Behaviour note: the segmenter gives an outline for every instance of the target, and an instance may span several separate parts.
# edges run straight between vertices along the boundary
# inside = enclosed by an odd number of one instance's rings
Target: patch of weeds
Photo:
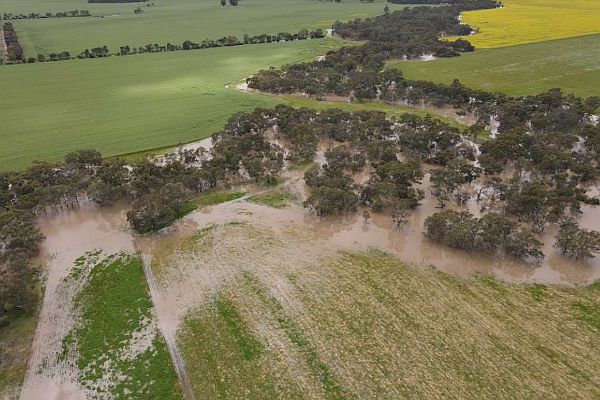
[[[278,324],[279,328],[283,330],[287,337],[296,347],[304,357],[307,364],[315,378],[319,381],[328,399],[343,399],[349,397],[348,393],[337,381],[329,366],[321,360],[317,351],[304,332],[301,326],[297,323],[289,316],[281,303],[269,293],[268,289],[261,284],[255,276],[248,272],[244,272],[243,276],[246,281],[275,318]]]
[[[290,199],[290,195],[285,192],[277,192],[273,193],[265,194],[260,194],[252,196],[247,201],[257,204],[259,204],[274,208],[280,209],[286,207]]]
[[[231,226],[247,226],[248,224],[247,222],[241,221],[232,221],[228,222],[224,225]]]
[[[138,257],[125,254],[119,254],[99,260],[91,259],[96,264],[90,265],[90,260],[78,261],[82,268],[80,274],[72,278],[82,277],[82,286],[74,300],[75,325],[63,340],[60,357],[64,357],[73,349],[81,385],[97,394],[109,392],[108,397],[119,399],[144,398],[181,399],[178,380],[164,341],[158,329],[152,310],[152,304],[145,278],[142,260]],[[82,276],[85,264],[88,264],[87,276]]]
[[[193,202],[196,207],[204,207],[214,205],[231,201],[238,199],[246,195],[244,192],[209,192],[211,191],[205,193],[200,196]]]
[[[538,302],[543,300],[546,294],[546,286],[541,284],[535,284],[531,285],[526,285],[526,290],[531,294],[534,300],[538,301]]]
[[[587,323],[591,326],[597,330],[600,330],[600,305],[596,303],[593,304],[580,302],[575,302],[577,303],[572,304],[572,308],[578,312],[577,317],[581,320]]]
[[[493,289],[497,292],[501,294],[505,294],[507,291],[506,287],[496,279],[494,277],[488,276],[481,276],[479,279],[482,283],[489,287]]]

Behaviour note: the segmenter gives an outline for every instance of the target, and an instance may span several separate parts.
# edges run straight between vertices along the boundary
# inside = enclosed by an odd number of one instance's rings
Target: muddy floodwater
[[[231,222],[245,222],[250,226],[268,230],[286,241],[285,247],[279,247],[280,253],[264,259],[263,269],[282,269],[277,260],[289,258],[299,262],[311,262],[326,254],[333,254],[342,250],[357,250],[378,249],[394,254],[418,268],[433,266],[443,271],[465,277],[477,273],[491,275],[506,281],[520,281],[550,284],[582,284],[600,279],[600,259],[578,261],[561,255],[553,246],[556,229],[550,226],[541,238],[546,257],[538,263],[528,263],[501,256],[482,257],[451,249],[431,242],[422,233],[425,219],[438,210],[436,200],[425,190],[426,197],[419,208],[412,213],[405,225],[397,227],[388,214],[371,213],[371,218],[365,221],[361,210],[351,215],[319,218],[308,213],[300,204],[307,194],[301,171],[285,171],[286,189],[298,199],[281,210],[249,202],[244,198],[195,211],[162,232],[143,236],[134,235],[130,230],[126,218],[127,204],[106,208],[89,205],[74,210],[41,217],[38,224],[46,237],[38,263],[45,265],[44,277],[46,290],[27,371],[20,399],[82,399],[86,397],[77,383],[77,370],[75,365],[66,365],[57,359],[57,352],[65,336],[73,325],[69,311],[74,293],[61,291],[60,282],[69,274],[75,259],[89,251],[100,249],[106,254],[124,251],[138,251],[147,263],[147,278],[160,325],[182,382],[186,381],[184,368],[176,347],[175,339],[182,315],[190,305],[198,302],[185,296],[186,304],[178,305],[181,292],[192,293],[220,273],[213,268],[220,268],[233,260],[220,264],[204,259],[209,266],[206,277],[196,276],[190,291],[179,285],[173,290],[160,290],[149,267],[154,252],[166,240],[174,241],[210,225],[221,225]],[[596,229],[600,224],[600,207],[585,206],[579,222],[585,229]],[[232,241],[225,250],[229,257],[235,257],[236,244]],[[475,213],[479,205],[471,199],[466,208]],[[356,180],[365,180],[364,173],[355,175]],[[421,184],[427,189],[427,175]]]
[[[342,216],[318,217],[311,215],[296,202],[283,209],[276,209],[248,202],[242,199],[197,210],[161,233],[140,237],[132,234],[126,220],[126,205],[104,208],[89,206],[41,218],[40,227],[47,238],[42,247],[42,259],[49,263],[47,285],[51,287],[68,272],[69,264],[86,251],[99,248],[108,253],[117,251],[134,249],[150,257],[154,243],[168,237],[198,230],[208,225],[237,221],[242,221],[259,226],[266,226],[275,231],[284,230],[291,226],[299,226],[319,238],[333,250],[356,250],[374,248],[393,253],[403,260],[419,266],[434,266],[440,270],[461,276],[466,276],[476,273],[490,274],[502,280],[535,282],[551,284],[580,284],[600,279],[600,258],[583,261],[579,261],[561,255],[553,247],[556,228],[551,225],[540,238],[544,244],[545,258],[537,263],[529,263],[501,256],[479,256],[448,248],[430,241],[422,234],[425,218],[438,211],[436,200],[426,191],[422,205],[413,211],[405,225],[397,227],[387,213],[372,213],[368,222],[363,219],[361,210],[354,214]],[[582,206],[583,213],[578,222],[584,229],[597,229],[600,225],[600,207]],[[301,198],[307,194],[297,174],[288,174],[288,190]],[[466,208],[475,213],[478,206],[472,198]],[[422,184],[427,185],[427,176]]]

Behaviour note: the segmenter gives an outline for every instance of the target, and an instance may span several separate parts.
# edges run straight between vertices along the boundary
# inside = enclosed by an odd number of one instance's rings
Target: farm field
[[[186,363],[192,387],[199,398],[228,399],[238,393],[248,393],[250,398],[322,398],[485,397],[504,398],[544,396],[591,398],[600,394],[593,344],[599,339],[597,313],[600,306],[600,290],[597,285],[586,288],[547,287],[540,285],[509,284],[483,277],[460,279],[431,269],[419,270],[379,251],[330,253],[323,252],[309,231],[288,226],[281,232],[251,223],[230,222],[224,225],[210,225],[166,248],[155,265],[164,299],[173,300],[170,315],[183,315],[177,341]]]
[[[479,30],[477,34],[467,37],[478,48],[496,48],[563,38],[600,33],[600,1],[594,0],[503,0],[504,8],[492,10],[481,10],[462,13],[462,21]]]
[[[114,4],[88,4],[82,1],[75,1],[62,7],[66,10],[77,9],[87,9],[94,15],[102,15],[102,18],[59,18],[36,20],[16,20],[14,24],[27,56],[34,56],[39,53],[48,54],[52,52],[69,51],[75,55],[87,48],[107,45],[111,51],[116,51],[121,46],[127,45],[139,47],[149,43],[167,44],[167,42],[180,44],[185,40],[199,42],[205,39],[215,39],[231,35],[243,38],[244,34],[276,34],[280,32],[296,32],[301,29],[328,28],[338,19],[345,20],[381,14],[386,3],[382,0],[371,3],[349,0],[341,3],[313,0],[243,0],[238,7],[222,7],[217,0],[176,0],[170,1],[154,0],[154,6],[146,7],[144,3]],[[141,5],[144,11],[141,15],[134,14],[134,9]],[[29,2],[19,6],[27,12]],[[390,9],[398,9],[403,7],[390,4]],[[0,12],[5,12],[3,5],[0,0]],[[12,4],[8,3],[6,8],[11,9]]]
[[[549,89],[560,87],[566,92],[585,97],[600,95],[600,34],[494,49],[479,49],[472,53],[464,54],[460,57],[423,62],[417,61],[389,63],[387,68],[399,68],[407,78],[433,81],[441,83],[451,83],[453,79],[458,79],[467,86],[490,91],[497,91],[512,95],[523,95],[540,93]]]
[[[333,39],[325,39],[191,51],[51,63],[21,65],[4,67],[0,74],[0,86],[3,90],[0,106],[2,121],[0,156],[0,170],[22,168],[34,160],[59,160],[71,149],[94,148],[109,156],[171,146],[204,138],[221,128],[233,112],[277,105],[281,101],[274,97],[243,93],[233,88],[224,88],[228,82],[238,81],[261,69],[314,57],[344,43]]]

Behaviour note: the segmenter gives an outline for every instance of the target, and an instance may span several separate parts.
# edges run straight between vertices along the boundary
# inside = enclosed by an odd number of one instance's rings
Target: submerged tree
[[[573,221],[568,221],[561,224],[556,240],[555,247],[561,250],[562,253],[577,258],[575,259],[593,258],[596,254],[600,252],[600,232],[596,231],[590,231],[582,229]]]

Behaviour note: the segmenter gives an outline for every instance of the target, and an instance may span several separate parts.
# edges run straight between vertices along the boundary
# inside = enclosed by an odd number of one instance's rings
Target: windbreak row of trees
[[[51,13],[53,12],[38,13],[34,13],[22,14],[4,13],[0,14],[0,19],[5,20],[33,19],[55,18],[76,17],[88,17],[92,14],[87,10],[80,10],[76,9],[74,10],[66,11]]]
[[[76,56],[67,51],[45,55],[40,53],[35,57],[24,58],[22,48],[21,49],[21,58],[9,58],[9,62],[14,63],[28,62],[27,63],[70,60],[75,58],[82,59],[108,57],[113,55],[118,56],[152,53],[193,50],[220,47],[224,47],[254,44],[282,42],[311,39],[319,39],[325,37],[323,30],[319,28],[313,31],[303,29],[296,33],[281,32],[275,35],[262,34],[253,36],[246,34],[241,40],[234,36],[226,36],[217,40],[207,39],[199,43],[187,40],[180,44],[172,44],[160,45],[156,43],[138,47],[126,45],[120,47],[118,52],[111,53],[107,46],[102,46],[84,50]]]
[[[24,58],[24,53],[22,45],[19,43],[17,35],[13,25],[11,22],[5,22],[2,26],[3,33],[6,50],[6,56],[7,62],[21,62]]]
[[[488,9],[501,8],[503,5],[501,1],[491,0],[386,0],[390,3],[397,4],[408,4],[435,5],[450,5],[459,7],[461,11],[468,11],[473,10]]]

